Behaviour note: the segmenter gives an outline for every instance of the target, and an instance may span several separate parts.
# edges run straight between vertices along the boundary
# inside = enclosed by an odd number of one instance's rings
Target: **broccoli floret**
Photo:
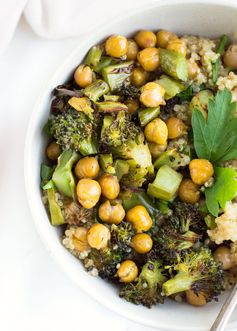
[[[164,298],[161,293],[162,284],[165,282],[166,278],[163,273],[162,264],[159,260],[155,261],[149,260],[142,268],[142,270],[138,278],[135,282],[124,285],[119,292],[119,296],[132,303],[137,304],[141,304],[149,308],[153,305],[164,302]]]
[[[111,227],[111,244],[116,247],[117,246],[119,250],[125,253],[130,253],[131,249],[130,245],[131,239],[135,234],[136,232],[134,228],[131,223],[125,222],[124,221],[117,225],[113,224]]]
[[[162,287],[163,291],[166,296],[169,296],[176,293],[192,289],[196,293],[200,292],[204,294],[206,298],[207,302],[217,298],[223,289],[223,272],[219,264],[215,262],[209,249],[201,249],[199,252],[189,251],[180,259],[179,263],[173,266],[173,270],[178,273],[174,277],[165,282]]]

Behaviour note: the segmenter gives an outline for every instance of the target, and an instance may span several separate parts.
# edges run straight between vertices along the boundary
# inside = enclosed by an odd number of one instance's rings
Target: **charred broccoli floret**
[[[159,260],[155,261],[149,260],[142,268],[142,270],[136,282],[126,284],[120,289],[119,296],[132,303],[137,304],[141,304],[149,308],[153,305],[164,302],[164,298],[161,293],[162,284],[165,282],[166,278],[163,273],[162,264]]]
[[[111,244],[118,247],[118,249],[125,253],[129,253],[131,250],[130,245],[131,239],[135,234],[136,232],[134,228],[131,223],[125,222],[123,222],[118,225],[113,224],[111,227]]]

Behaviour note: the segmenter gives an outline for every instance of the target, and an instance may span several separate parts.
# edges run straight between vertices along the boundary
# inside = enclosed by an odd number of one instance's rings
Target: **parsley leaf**
[[[213,186],[205,190],[206,205],[210,213],[216,217],[217,217],[219,212],[219,208],[225,208],[226,202],[230,201],[234,198],[237,193],[237,173],[234,169],[230,168],[215,167],[215,182]]]
[[[236,102],[231,102],[232,95],[229,90],[226,89],[218,92],[214,100],[210,99],[208,103],[208,116],[207,121],[199,109],[195,108],[192,113],[192,125],[194,136],[194,146],[198,157],[206,159],[217,165],[222,162],[237,158],[237,117],[234,117],[234,113],[237,109]]]

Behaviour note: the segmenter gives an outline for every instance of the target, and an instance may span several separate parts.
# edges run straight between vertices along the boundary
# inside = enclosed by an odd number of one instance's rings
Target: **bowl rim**
[[[55,80],[59,73],[65,71],[71,61],[79,51],[82,48],[88,43],[88,40],[82,40],[79,45],[74,48],[64,59],[58,69],[54,71],[53,75],[48,81],[44,83],[35,103],[29,120],[25,137],[24,154],[24,178],[25,190],[28,204],[33,221],[45,247],[50,254],[58,264],[64,273],[76,283],[80,288],[84,292],[111,311],[116,313],[125,318],[148,327],[159,328],[159,330],[174,331],[199,331],[204,330],[197,326],[189,327],[185,327],[177,325],[174,330],[173,326],[163,322],[158,326],[154,323],[146,319],[132,311],[126,310],[120,306],[111,305],[111,302],[104,296],[97,294],[92,287],[88,286],[88,282],[81,283],[74,273],[67,259],[61,257],[63,255],[58,253],[57,242],[49,241],[42,222],[40,222],[41,218],[36,211],[36,204],[38,204],[38,209],[43,209],[42,202],[33,200],[34,193],[34,189],[31,183],[31,160],[30,154],[32,137],[34,132],[34,124],[39,111],[42,111],[42,101],[48,96],[51,91],[49,88]],[[213,5],[221,7],[237,8],[237,0],[229,0],[225,3],[220,0],[160,0],[156,1],[152,1],[148,4],[143,4],[133,9],[133,13],[127,13],[119,17],[110,19],[104,24],[100,24],[91,30],[88,35],[92,35],[95,30],[97,34],[101,31],[110,27],[111,23],[118,23],[121,21],[128,20],[130,17],[142,12],[144,10],[149,10],[165,6],[192,4],[197,5]],[[228,330],[235,330],[237,326],[236,321],[228,323]],[[49,230],[51,225],[49,224]]]

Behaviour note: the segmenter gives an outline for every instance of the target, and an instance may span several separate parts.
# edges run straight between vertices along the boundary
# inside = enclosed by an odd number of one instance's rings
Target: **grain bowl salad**
[[[103,278],[107,282],[113,283],[120,297],[130,302],[150,307],[170,299],[200,307],[217,298],[222,292],[235,284],[237,277],[237,55],[237,45],[226,35],[213,39],[190,35],[179,36],[172,32],[163,30],[157,32],[142,30],[130,38],[119,35],[112,35],[101,44],[92,47],[81,64],[76,68],[70,80],[54,89],[49,118],[43,129],[48,138],[45,161],[41,166],[41,180],[42,196],[52,225],[62,227],[62,245],[82,263],[89,274]]]

